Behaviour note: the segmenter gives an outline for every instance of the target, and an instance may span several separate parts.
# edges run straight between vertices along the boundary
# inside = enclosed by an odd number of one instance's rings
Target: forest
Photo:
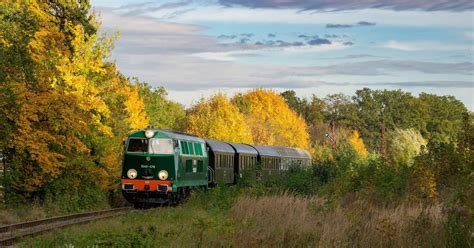
[[[474,197],[473,115],[462,102],[451,96],[441,96],[425,93],[416,96],[400,90],[375,90],[364,88],[356,91],[354,95],[334,94],[321,98],[314,95],[309,98],[301,98],[292,90],[281,92],[270,89],[255,88],[231,96],[221,93],[200,100],[188,108],[167,98],[167,89],[123,75],[110,56],[119,33],[108,34],[101,31],[98,15],[92,11],[89,1],[34,1],[27,3],[20,1],[5,1],[0,3],[0,147],[4,169],[1,180],[3,218],[12,209],[33,205],[58,213],[67,213],[118,206],[125,204],[120,194],[120,171],[123,142],[129,132],[151,125],[157,128],[170,129],[186,132],[200,137],[242,143],[299,147],[309,150],[314,158],[311,169],[294,171],[284,179],[258,186],[266,197],[273,197],[276,188],[285,193],[281,197],[322,197],[331,206],[347,206],[362,202],[377,207],[393,207],[417,204],[424,209],[434,206],[441,206],[443,245],[456,247],[473,245]],[[247,201],[239,201],[237,208],[249,208]],[[428,217],[422,225],[435,226]],[[258,187],[251,183],[243,182],[242,187]]]

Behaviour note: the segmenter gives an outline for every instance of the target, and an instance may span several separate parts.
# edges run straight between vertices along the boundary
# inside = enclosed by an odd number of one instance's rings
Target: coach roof
[[[237,153],[248,154],[256,155],[258,154],[257,150],[253,147],[249,145],[243,144],[232,143],[228,142],[228,144],[232,146],[235,150]]]
[[[231,153],[235,153],[234,149],[227,143],[219,141],[213,140],[205,139],[206,144],[208,145],[213,152],[220,152]]]

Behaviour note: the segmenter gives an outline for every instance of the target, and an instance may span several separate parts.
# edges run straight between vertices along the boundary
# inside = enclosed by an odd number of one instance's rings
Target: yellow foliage
[[[357,153],[359,155],[362,157],[367,157],[368,153],[368,152],[364,144],[363,140],[360,136],[358,131],[356,129],[355,132],[354,130],[349,138],[349,142]]]
[[[244,102],[247,107],[244,109],[245,121],[249,126],[255,143],[259,145],[273,145],[293,147],[299,147],[307,150],[309,146],[309,136],[307,130],[307,126],[303,118],[290,109],[282,96],[272,90],[256,89],[247,93],[242,96]]]
[[[188,115],[187,121],[185,125],[185,130],[188,132],[201,137],[232,142],[247,143],[253,143],[252,136],[243,116],[237,107],[230,103],[226,96],[222,94],[218,94],[207,100],[202,99],[197,104],[193,106]]]
[[[131,129],[140,129],[145,127],[148,125],[149,121],[145,111],[145,106],[142,98],[139,97],[138,90],[137,86],[128,86],[121,89],[124,91],[126,97],[125,106],[127,111],[129,115],[128,120]]]
[[[143,101],[138,94],[138,89],[119,74],[113,64],[104,60],[109,55],[114,37],[97,36],[95,32],[87,32],[82,23],[69,16],[61,17],[54,15],[50,4],[63,4],[74,9],[76,2],[53,3],[46,1],[16,1],[7,3],[0,2],[1,15],[0,20],[0,52],[5,56],[1,58],[4,63],[0,63],[1,70],[5,72],[4,80],[0,85],[0,116],[5,116],[13,128],[9,138],[4,138],[3,148],[11,148],[15,150],[15,159],[21,166],[16,167],[18,177],[13,180],[12,186],[27,195],[39,190],[42,186],[60,175],[74,172],[91,175],[107,187],[112,187],[112,179],[120,168],[121,142],[127,130],[142,128],[148,124]],[[93,15],[88,19],[89,25],[96,25]],[[68,167],[76,159],[80,161],[73,169]]]

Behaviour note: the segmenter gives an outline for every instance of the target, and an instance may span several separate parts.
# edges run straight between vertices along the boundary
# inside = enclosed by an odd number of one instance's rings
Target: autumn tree
[[[361,137],[360,138],[359,133],[356,129],[355,131],[353,131],[348,140],[349,142],[352,146],[359,156],[363,157],[367,157],[368,153],[368,152]]]
[[[254,143],[251,134],[250,130],[243,116],[237,107],[231,103],[225,95],[221,94],[217,94],[207,99],[202,99],[189,110],[185,126],[185,131],[200,137],[225,141],[251,144]]]
[[[245,121],[250,127],[253,139],[257,145],[276,145],[283,146],[298,147],[307,149],[309,146],[309,137],[307,131],[307,126],[303,118],[293,111],[290,108],[282,96],[271,90],[259,89],[255,89],[233,99],[233,102],[239,102],[240,106],[245,106],[243,113],[245,117]]]
[[[7,179],[8,192],[26,197],[43,197],[55,187],[60,187],[65,194],[80,194],[75,189],[106,189],[111,183],[113,171],[118,171],[121,148],[121,141],[128,130],[146,125],[148,121],[143,109],[143,101],[138,97],[138,92],[116,69],[114,64],[104,60],[110,53],[114,37],[99,35],[96,31],[100,28],[87,1],[60,2],[12,1],[7,3],[0,3],[0,79],[2,83],[0,87],[0,124],[5,133],[1,140],[1,149],[14,150],[12,163]]]

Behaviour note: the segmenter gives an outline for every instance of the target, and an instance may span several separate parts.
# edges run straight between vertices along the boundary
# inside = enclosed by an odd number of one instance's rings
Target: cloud
[[[316,45],[331,44],[332,42],[330,40],[326,39],[317,38],[315,39],[310,40],[306,43],[309,45]]]
[[[254,34],[250,33],[241,33],[243,34],[239,34],[244,37],[250,38],[254,36]]]
[[[251,39],[245,38],[241,38],[238,43],[243,44],[247,44],[250,40]]]
[[[386,82],[374,83],[370,83],[369,86],[376,85],[387,87],[388,86],[402,87],[406,88],[419,87],[426,87],[447,88],[473,88],[474,86],[474,82],[466,81],[409,81],[407,82]]]
[[[326,28],[350,28],[354,26],[347,24],[326,24]]]
[[[334,23],[336,19],[338,23],[349,24],[355,24],[361,21],[367,21],[379,23],[386,25],[393,25],[413,27],[447,27],[472,29],[472,11],[457,12],[445,11],[439,11],[429,12],[417,10],[403,11],[396,11],[389,9],[366,9],[342,11],[299,11],[295,9],[268,8],[264,9],[255,9],[243,7],[225,7],[214,5],[201,6],[174,19],[173,21],[184,23],[224,22],[233,23],[262,23],[273,24],[277,23],[292,24],[296,24],[301,23],[305,24],[324,25],[328,23]],[[152,14],[159,19],[164,15],[165,11]],[[370,17],[370,21],[366,19]]]
[[[472,46],[465,45],[449,44],[439,42],[427,41],[421,41],[409,42],[390,40],[382,45],[382,47],[386,48],[399,50],[406,51],[442,51],[465,50],[471,50]]]
[[[340,64],[322,67],[328,74],[360,75],[372,76],[377,75],[385,75],[392,74],[398,71],[408,71],[419,72],[427,74],[455,74],[474,75],[473,64],[469,62],[459,63],[446,63],[428,62],[412,60],[371,60],[373,61],[368,61],[349,63]]]
[[[234,35],[226,35],[222,34],[224,35],[220,35],[219,34],[218,39],[234,39],[238,36]]]
[[[342,50],[348,47],[342,40],[332,40],[322,41],[323,39],[314,35],[307,35],[308,40],[288,40],[254,41],[240,44],[237,38],[244,38],[239,35],[234,42],[222,44],[218,38],[203,34],[207,26],[173,23],[148,17],[123,15],[111,9],[103,9],[101,14],[104,26],[108,31],[120,29],[122,37],[117,43],[112,59],[115,59],[121,72],[128,76],[135,76],[155,86],[161,85],[172,91],[193,92],[197,90],[231,88],[278,87],[299,89],[303,90],[312,87],[320,87],[345,86],[351,84],[359,86],[358,79],[374,82],[388,78],[399,78],[409,84],[410,74],[419,74],[434,80],[445,77],[452,76],[457,80],[461,74],[458,84],[460,86],[463,79],[473,74],[473,63],[440,63],[411,60],[394,60],[378,58],[371,55],[347,55],[347,59],[362,57],[373,60],[349,63],[344,59],[318,65],[294,66],[289,62],[271,57],[276,54],[285,58],[291,58],[300,54],[313,56],[317,60],[316,53],[328,56],[327,51]],[[273,62],[271,63],[247,63],[241,59],[250,57]],[[449,87],[448,82],[440,81],[437,86],[435,82],[429,83],[434,87]],[[387,86],[396,86],[397,81],[388,80]],[[315,39],[321,39],[313,45],[305,43]]]
[[[122,10],[124,11],[123,15],[135,16],[136,15],[142,15],[146,13],[154,12],[162,10],[172,10],[188,6],[194,2],[191,0],[187,0],[185,1],[173,2],[161,4],[157,4],[152,2],[148,2],[136,4],[130,4],[122,6],[117,8],[117,10]],[[182,10],[178,12],[174,12],[176,16],[177,15],[183,13],[184,10]],[[192,10],[192,7],[191,9],[188,10]]]
[[[362,26],[374,26],[377,24],[373,22],[361,21],[357,23],[357,25]]]
[[[299,37],[297,38],[310,39],[314,36],[310,36],[303,34],[297,36]],[[317,38],[319,37],[314,37]]]
[[[351,24],[326,24],[326,28],[351,28],[355,26],[363,26],[361,27],[368,26],[375,26],[376,24],[377,23],[364,21],[359,21],[359,22],[353,25]]]
[[[470,0],[428,0],[413,0],[409,1],[403,0],[383,0],[379,1],[369,0],[360,0],[356,1],[350,0],[293,0],[289,1],[275,0],[219,0],[219,3],[227,6],[238,5],[253,8],[288,8],[308,10],[343,10],[366,9],[390,9],[399,11],[404,10],[414,10],[437,11],[441,10],[460,11],[470,10],[474,9],[474,2]]]

